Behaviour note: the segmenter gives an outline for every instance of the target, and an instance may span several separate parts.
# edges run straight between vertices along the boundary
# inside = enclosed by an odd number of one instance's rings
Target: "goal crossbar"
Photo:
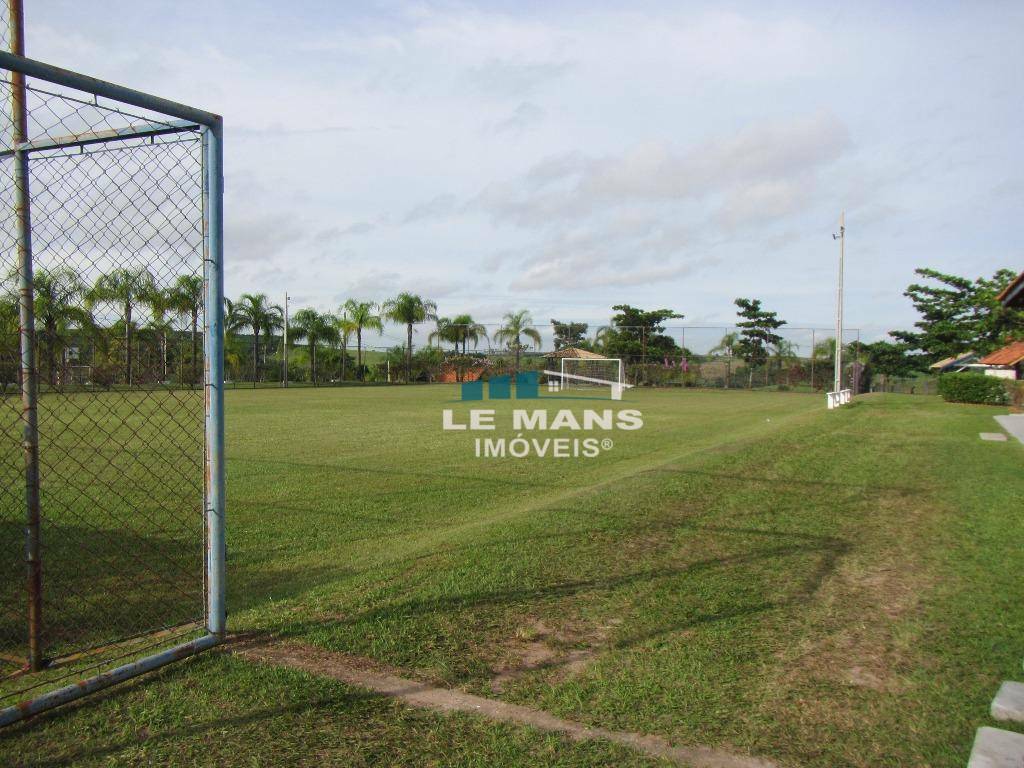
[[[550,376],[556,376],[576,380],[584,381],[597,384],[602,384],[612,386],[620,386],[624,388],[632,388],[634,385],[626,383],[590,377],[574,374],[564,373],[556,371],[544,370],[543,373]]]

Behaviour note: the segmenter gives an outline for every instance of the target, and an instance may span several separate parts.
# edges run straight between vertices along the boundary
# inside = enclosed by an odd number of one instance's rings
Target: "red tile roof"
[[[980,360],[981,364],[994,365],[1013,366],[1024,360],[1024,341],[1015,341],[1004,347],[991,353]]]
[[[1007,306],[1024,304],[1024,270],[997,296],[998,300],[1002,302]]]

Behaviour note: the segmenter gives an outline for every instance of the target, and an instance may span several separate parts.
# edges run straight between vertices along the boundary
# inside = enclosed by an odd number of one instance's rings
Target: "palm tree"
[[[595,350],[605,351],[604,350],[612,336],[612,326],[600,326],[595,330],[595,334],[592,342]]]
[[[330,314],[320,313],[313,309],[308,308],[297,311],[290,322],[290,329],[296,339],[306,339],[310,350],[311,377],[315,387],[318,383],[316,358],[317,348],[321,343],[337,343],[338,337],[337,318]]]
[[[503,319],[504,324],[494,335],[494,340],[499,343],[507,343],[510,349],[515,351],[515,361],[513,373],[518,373],[521,351],[525,346],[520,339],[524,336],[531,340],[539,347],[541,343],[541,337],[539,333],[533,326],[533,320],[529,310],[524,309],[517,312],[507,312]]]
[[[35,270],[33,278],[36,337],[46,352],[49,383],[53,386],[57,384],[57,352],[65,346],[73,327],[83,332],[92,326],[92,315],[80,304],[86,292],[85,286],[75,271],[66,268],[44,269]]]
[[[198,376],[198,318],[203,306],[204,296],[204,285],[203,278],[198,275],[181,275],[176,281],[169,292],[169,300],[171,309],[181,316],[186,317],[190,320],[191,336],[191,355],[192,377],[194,381]],[[229,300],[224,300],[231,307]]]
[[[19,314],[19,303],[17,295],[10,291],[5,291],[0,297],[0,392],[7,393],[9,383],[16,389],[19,381],[19,333],[20,329]]]
[[[485,326],[475,322],[469,314],[457,315],[451,322],[453,332],[453,336],[456,342],[456,350],[460,341],[462,343],[462,355],[467,355],[467,342],[472,341],[476,349],[482,336],[486,341],[488,337]]]
[[[436,319],[436,303],[428,299],[424,299],[417,295],[403,292],[396,297],[385,302],[382,306],[383,313],[386,318],[396,323],[406,325],[407,331],[406,360],[406,379],[407,383],[411,381],[412,344],[413,324]]]
[[[359,379],[363,379],[362,350],[362,330],[375,330],[382,334],[383,328],[382,318],[378,315],[374,314],[375,306],[373,302],[364,302],[348,299],[342,307],[342,315],[347,317],[355,328],[357,344],[357,374]]]
[[[247,327],[252,329],[253,333],[252,352],[254,381],[258,380],[260,368],[259,343],[261,332],[266,331],[268,335],[275,329],[283,328],[283,309],[279,306],[270,304],[269,298],[264,293],[254,294],[244,293],[235,304],[230,307],[236,319],[236,327]]]
[[[144,328],[151,334],[160,361],[161,373],[161,382],[167,379],[167,337],[173,330],[172,324],[167,320],[167,313],[174,309],[171,290],[162,290],[155,287],[145,299],[151,311],[151,318]]]
[[[133,382],[132,357],[133,310],[155,291],[155,285],[152,273],[145,266],[133,268],[119,268],[98,278],[94,286],[86,295],[86,308],[90,310],[98,303],[105,302],[117,303],[121,307],[125,333],[126,379],[129,386]]]
[[[779,368],[780,374],[786,364],[790,364],[798,359],[795,345],[788,340],[782,338],[775,346],[775,357]],[[786,385],[790,386],[790,373],[787,369],[786,378]]]
[[[352,334],[357,332],[356,324],[348,317],[343,313],[339,316],[335,316],[335,325],[338,332],[338,340],[341,350],[341,366],[340,377],[343,382],[346,377],[347,348]]]
[[[715,347],[710,350],[710,354],[723,354],[726,356],[727,368],[727,374],[725,380],[725,388],[729,388],[731,376],[731,364],[736,345],[739,339],[738,333],[734,332],[726,332]]]
[[[459,342],[455,335],[455,331],[453,327],[453,322],[450,318],[444,317],[438,317],[436,321],[436,329],[429,334],[428,339],[428,344],[432,344],[436,341],[439,347],[441,342],[445,342],[452,343],[456,352],[458,352],[459,346]]]

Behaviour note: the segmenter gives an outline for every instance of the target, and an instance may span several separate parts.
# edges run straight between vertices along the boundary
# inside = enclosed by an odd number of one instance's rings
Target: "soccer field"
[[[229,629],[271,635],[411,678],[522,705],[584,724],[771,760],[780,765],[962,765],[1000,680],[1018,677],[1024,621],[1019,592],[1023,445],[979,441],[997,408],[948,405],[930,397],[866,396],[838,411],[825,411],[823,396],[771,392],[630,389],[619,404],[599,399],[459,402],[455,385],[231,391],[227,393]],[[414,709],[322,677],[213,652],[0,734],[0,763],[15,765],[213,765],[644,765],[667,764],[603,740],[575,741],[479,717]],[[510,422],[512,408],[605,409],[640,410],[643,428],[592,433],[613,443],[594,458],[476,457],[475,437],[518,437]],[[495,408],[496,431],[442,430],[442,411],[465,424],[471,408]],[[561,432],[522,437],[582,437],[583,433]]]

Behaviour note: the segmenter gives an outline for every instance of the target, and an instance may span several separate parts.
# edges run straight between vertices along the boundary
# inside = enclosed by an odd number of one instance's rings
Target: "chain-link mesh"
[[[30,81],[27,91],[30,201],[38,406],[42,602],[38,636],[46,667],[37,673],[26,669],[30,633],[25,558],[26,491],[19,341],[18,288],[19,280],[11,71],[0,70],[0,98],[4,106],[0,215],[0,473],[0,708],[84,673],[199,632],[204,617],[203,168],[202,137],[197,127],[59,87]]]

